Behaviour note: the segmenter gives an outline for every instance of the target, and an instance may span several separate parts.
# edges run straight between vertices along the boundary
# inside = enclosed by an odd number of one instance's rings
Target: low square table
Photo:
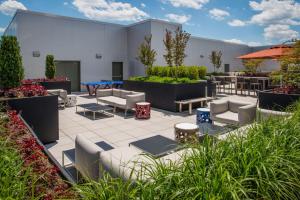
[[[132,145],[146,153],[147,153],[155,157],[160,157],[174,152],[178,150],[181,146],[175,141],[160,135],[156,135],[156,136],[151,137],[140,140],[133,142],[130,143],[129,146]]]
[[[83,108],[83,114],[86,115],[84,114],[88,111],[93,113],[93,119],[94,121],[96,117],[96,113],[101,113],[111,117],[114,115],[109,113],[106,111],[111,111],[114,109],[111,107],[106,105],[102,105],[95,103],[89,103],[87,104],[82,104],[76,105],[76,113],[78,113],[77,108],[78,107]]]
[[[205,136],[205,135],[214,136],[221,135],[229,132],[234,130],[236,128],[233,126],[228,125],[224,126],[217,126],[210,123],[201,123],[197,126],[199,126],[199,138],[200,142]]]

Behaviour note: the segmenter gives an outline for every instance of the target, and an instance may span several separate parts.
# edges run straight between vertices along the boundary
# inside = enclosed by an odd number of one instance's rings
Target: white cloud
[[[63,5],[67,6],[69,3],[68,2],[64,2]]]
[[[246,25],[246,22],[236,19],[233,20],[228,22],[229,25],[232,26],[237,27],[241,27]]]
[[[144,8],[147,6],[143,3],[141,3],[141,7]]]
[[[179,15],[170,13],[170,14],[165,15],[165,16],[168,20],[169,21],[175,22],[178,23],[183,24],[187,22],[191,19],[191,15]]]
[[[219,9],[215,8],[213,10],[212,8],[209,12],[209,13],[211,17],[212,18],[216,20],[220,20],[218,21],[224,20],[225,17],[230,16],[230,13],[224,10]]]
[[[283,41],[291,39],[296,38],[300,35],[299,34],[297,31],[290,29],[290,26],[288,25],[274,24],[276,25],[271,25],[265,28],[264,29],[264,35],[265,39],[270,40],[276,39],[277,40]]]
[[[4,32],[6,28],[0,27],[0,33],[3,33]]]
[[[12,16],[15,12],[18,9],[27,10],[27,8],[20,2],[13,0],[5,0],[7,1],[3,1],[0,5],[0,12],[6,15],[8,15]]]
[[[74,0],[73,5],[82,13],[87,17],[91,19],[102,20],[107,20],[128,21],[136,21],[144,19],[144,18],[148,17],[148,14],[141,10],[136,7],[133,7],[130,3],[126,3],[114,1],[104,0]]]
[[[201,9],[205,3],[206,4],[211,0],[164,0],[170,3],[175,7],[183,7],[197,9]]]
[[[281,24],[296,25],[300,25],[300,3],[295,2],[295,0],[262,0],[261,2],[251,1],[249,3],[250,7],[255,11],[260,12],[257,14],[253,15],[250,21],[251,23],[260,25]]]
[[[232,39],[228,39],[223,41],[233,43],[239,44],[251,46],[259,46],[263,45],[259,42],[245,42],[239,39],[234,38]]]

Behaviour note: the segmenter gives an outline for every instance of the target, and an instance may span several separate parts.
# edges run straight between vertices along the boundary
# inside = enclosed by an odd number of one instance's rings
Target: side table
[[[151,104],[147,102],[140,102],[136,103],[135,109],[136,111],[135,110],[135,115],[136,119],[149,119],[150,117],[151,108]]]
[[[77,101],[77,96],[75,95],[70,94],[72,95],[67,95],[67,101],[66,106],[69,107],[74,107],[76,105]]]
[[[207,108],[198,108],[196,111],[197,115],[196,113],[196,118],[197,124],[204,123],[212,123],[212,120],[210,118],[210,110]]]
[[[188,123],[177,123],[179,124],[175,124],[174,129],[175,129],[174,134],[175,132],[175,140],[182,143],[187,142],[197,142],[198,140],[198,136],[197,134],[199,130],[199,128],[196,124]]]

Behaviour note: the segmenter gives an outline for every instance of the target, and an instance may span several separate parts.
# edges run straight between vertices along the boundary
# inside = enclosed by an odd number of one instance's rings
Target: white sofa
[[[64,109],[65,107],[68,99],[67,98],[67,91],[62,89],[50,89],[52,90],[47,90],[48,93],[54,95],[58,95],[58,105],[63,107]]]
[[[224,100],[226,101],[215,101],[210,103],[210,117],[213,122],[216,121],[223,123],[237,125],[242,126],[251,123],[255,120],[256,114],[256,105],[251,103],[234,101],[228,100]]]
[[[145,180],[149,178],[148,174],[145,171],[145,166],[154,166],[153,160],[143,154],[143,152],[133,146],[129,146],[117,148],[107,151],[105,151],[89,140],[81,135],[77,135],[75,141],[75,166],[78,171],[85,177],[90,179],[97,180],[102,177],[103,171],[109,172],[113,177],[120,177],[126,180]],[[176,162],[180,163],[184,155],[192,151],[190,149],[184,149],[162,157],[157,160],[162,163],[167,164],[170,162]]]
[[[144,102],[145,100],[145,93],[139,92],[130,91],[118,89],[99,89],[96,91],[96,95],[97,103],[101,102],[109,105],[114,107],[114,112],[116,108],[120,108],[125,110],[125,118],[127,115],[127,111],[131,109],[135,108],[135,104],[139,102]]]

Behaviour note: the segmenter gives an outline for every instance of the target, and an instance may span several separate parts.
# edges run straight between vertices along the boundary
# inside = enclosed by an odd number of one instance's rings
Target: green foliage
[[[30,168],[24,169],[23,166],[22,160],[19,155],[19,154],[14,147],[1,137],[0,138],[0,194],[0,199],[29,199],[28,194],[32,193],[30,188],[26,184],[32,180],[29,176],[29,172]]]
[[[245,67],[247,72],[256,73],[260,67],[262,63],[265,60],[263,59],[246,59],[242,60],[242,62]]]
[[[166,53],[167,54],[163,55],[167,64],[168,64],[168,66],[172,67],[173,65],[173,51],[174,45],[173,43],[172,32],[166,29],[165,38],[163,41],[165,46]]]
[[[183,156],[180,163],[171,162],[166,165],[157,159],[152,161],[152,166],[148,165],[144,165],[144,170],[149,176],[150,180],[146,182],[139,180],[134,182],[122,180],[121,178],[113,178],[106,174],[104,179],[97,182],[93,182],[77,186],[79,190],[85,199],[172,199],[176,200],[191,199],[233,199],[237,200],[242,199],[285,199],[290,200],[299,199],[300,191],[300,103],[297,104],[295,114],[291,118],[274,117],[254,125],[248,129],[242,130],[243,134],[229,137],[227,140],[217,141],[207,136],[201,144],[195,144],[190,152],[188,156]]]
[[[169,77],[176,78],[188,78],[192,80],[197,80],[206,78],[205,77],[207,68],[204,66],[178,66],[174,67],[160,66],[155,66],[150,69],[147,70],[147,76]]]
[[[207,67],[205,66],[201,66],[199,67],[198,68],[199,78],[201,79],[205,79],[205,77],[207,73]]]
[[[155,50],[151,49],[151,43],[152,35],[148,36],[145,36],[144,38],[144,42],[142,43],[138,49],[138,55],[137,60],[139,60],[145,67],[146,65],[146,71],[153,66],[153,62],[154,63],[156,59],[155,58],[157,54]]]
[[[149,82],[166,83],[172,84],[189,83],[195,83],[199,81],[195,80],[192,80],[186,77],[184,78],[179,78],[165,77],[153,76],[150,76],[146,77],[132,77],[128,79],[134,81]]]
[[[56,67],[54,61],[54,56],[52,55],[47,55],[46,58],[46,65],[45,76],[49,79],[53,79],[55,77],[56,71]]]
[[[175,31],[175,35],[173,39],[172,32],[168,30],[166,30],[166,32],[165,37],[163,41],[165,46],[166,53],[164,56],[166,62],[168,66],[172,67],[173,65],[178,66],[182,66],[184,62],[184,58],[186,57],[185,53],[185,49],[189,40],[190,36],[190,34],[184,31],[180,28],[178,27]],[[176,76],[176,72],[175,74],[172,76]]]
[[[173,45],[174,51],[173,49],[174,58],[174,62],[175,66],[182,66],[184,62],[184,58],[186,57],[185,50],[186,47],[190,37],[190,34],[184,31],[180,28],[178,27],[175,32],[175,37],[173,40]]]
[[[1,86],[5,89],[7,89],[17,87],[21,85],[21,81],[24,77],[24,69],[22,63],[22,57],[21,57],[19,44],[16,37],[14,36],[2,36],[0,48],[0,86]]]
[[[280,72],[283,78],[284,84],[288,86],[300,87],[300,40],[297,40],[293,46],[293,47],[292,51],[281,58],[280,59],[281,68]]]
[[[214,67],[214,71],[215,73],[217,68],[217,72],[218,71],[222,64],[222,52],[220,51],[212,51],[210,57],[209,55],[210,61],[213,65]]]

